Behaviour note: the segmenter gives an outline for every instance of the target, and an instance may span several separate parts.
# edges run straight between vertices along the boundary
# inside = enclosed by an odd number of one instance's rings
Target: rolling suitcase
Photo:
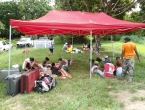
[[[20,92],[20,82],[21,74],[20,73],[18,74],[13,74],[6,77],[6,91],[7,95],[15,96],[16,95]]]
[[[9,68],[5,68],[1,70],[0,71],[0,82],[4,82],[5,80],[5,79],[8,75]],[[10,76],[12,74],[16,74],[20,72],[19,69],[20,68],[10,68]]]
[[[34,70],[23,72],[25,73],[22,73],[20,81],[20,92],[23,93],[28,93],[32,91],[34,87],[35,80],[38,80],[40,75],[39,70],[40,69],[34,69]]]

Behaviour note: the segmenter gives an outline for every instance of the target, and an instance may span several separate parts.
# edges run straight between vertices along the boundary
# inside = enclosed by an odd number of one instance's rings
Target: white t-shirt
[[[98,68],[97,64],[96,66],[95,64],[91,69],[92,74],[93,73],[94,68]]]
[[[32,63],[30,62],[30,58],[26,58],[23,63],[22,69],[25,69],[25,62],[31,63],[29,64],[32,66],[33,66],[34,62]]]
[[[121,76],[122,72],[122,67],[118,67],[116,70],[116,76]]]

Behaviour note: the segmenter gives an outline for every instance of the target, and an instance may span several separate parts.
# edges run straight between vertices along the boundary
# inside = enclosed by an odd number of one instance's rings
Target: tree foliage
[[[117,18],[123,19],[123,15],[124,16],[126,12],[130,11],[133,7],[135,7],[136,2],[134,1],[136,0],[55,0],[55,4],[56,4],[55,6],[57,9],[68,10],[80,11],[93,12],[104,12],[109,15],[113,16]]]
[[[1,33],[0,37],[1,36],[8,36],[9,32],[9,23],[10,19],[21,19],[25,20],[34,19],[38,18],[44,15],[49,11],[50,11],[52,7],[50,5],[49,7],[50,0],[12,0],[14,1],[0,2],[0,22],[4,25],[5,29],[3,30],[0,29]],[[18,34],[17,32],[13,30],[13,34]]]

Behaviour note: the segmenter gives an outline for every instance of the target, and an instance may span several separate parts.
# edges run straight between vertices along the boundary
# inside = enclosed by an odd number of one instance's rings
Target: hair
[[[47,57],[44,59],[47,61],[49,61],[49,58]]]
[[[46,65],[46,61],[43,61],[42,66],[45,67]]]
[[[52,67],[56,65],[55,64],[54,62],[50,65],[52,65]]]
[[[35,61],[33,60],[35,59],[30,57],[30,61]]]
[[[118,58],[121,59],[119,58],[121,57],[116,57],[116,61]]]
[[[59,58],[58,61],[62,61],[62,58]]]

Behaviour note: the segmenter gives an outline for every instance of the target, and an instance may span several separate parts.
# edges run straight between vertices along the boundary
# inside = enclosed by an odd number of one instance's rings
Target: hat
[[[108,58],[107,54],[104,58]]]
[[[95,60],[94,64],[98,64],[100,62],[96,61]]]
[[[124,40],[128,41],[132,40],[128,37],[127,36]]]

